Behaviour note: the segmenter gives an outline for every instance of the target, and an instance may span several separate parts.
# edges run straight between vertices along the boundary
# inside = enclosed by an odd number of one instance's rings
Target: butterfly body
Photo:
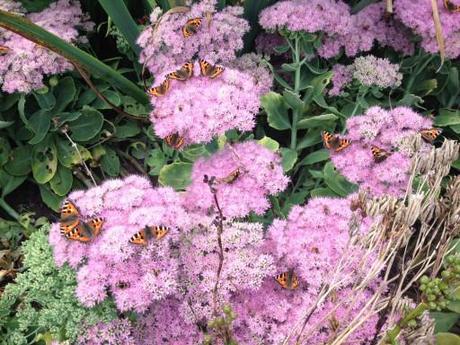
[[[165,237],[168,232],[169,232],[170,228],[165,226],[146,226],[144,229],[136,233],[130,238],[129,242],[134,244],[141,245],[147,245],[150,240],[153,239],[160,240]]]
[[[429,143],[433,143],[435,139],[439,136],[442,131],[441,129],[436,128],[433,128],[429,129],[425,129],[420,131],[420,134],[422,138],[423,139],[427,142]]]
[[[173,72],[168,74],[167,77],[169,79],[177,80],[181,81],[185,81],[189,79],[193,76],[193,68],[194,66],[192,62],[187,62],[179,69]]]
[[[237,168],[228,175],[225,177],[217,179],[216,180],[217,183],[222,183],[231,184],[235,182],[241,174],[241,172],[239,168]]]
[[[374,160],[374,162],[378,163],[382,162],[388,158],[391,154],[391,153],[387,151],[376,146],[371,146],[371,152],[373,156]]]
[[[182,28],[182,33],[184,37],[184,38],[188,38],[194,34],[196,34],[199,27],[201,26],[202,20],[201,18],[192,18],[194,19],[189,19],[186,23]]]
[[[444,6],[449,12],[456,13],[460,13],[460,5],[457,5],[453,4],[451,0],[444,0]]]
[[[335,152],[339,152],[343,150],[349,146],[350,144],[350,140],[346,139],[339,138],[337,135],[334,135],[326,131],[322,131],[322,139],[324,144],[327,149],[331,149],[335,151]]]
[[[77,207],[70,200],[65,200],[61,208],[60,231],[63,236],[70,240],[74,240],[82,242],[88,242],[98,235],[102,229],[104,222],[102,218],[98,217],[90,219],[88,222],[81,220],[80,214]]]
[[[224,69],[223,67],[215,65],[212,65],[208,62],[203,59],[200,59],[199,63],[200,65],[201,75],[213,79],[219,76],[223,73]]]
[[[166,144],[175,149],[176,150],[180,150],[178,149],[182,148],[185,143],[185,139],[178,134],[176,133],[166,136],[164,140],[165,140]]]
[[[165,95],[169,90],[170,88],[170,81],[169,79],[165,79],[159,86],[150,88],[147,92],[149,94],[156,97],[160,97]]]
[[[291,270],[282,273],[276,276],[275,275],[275,279],[280,286],[285,289],[292,290],[297,289],[299,285],[299,281],[298,276],[293,272],[295,271]]]

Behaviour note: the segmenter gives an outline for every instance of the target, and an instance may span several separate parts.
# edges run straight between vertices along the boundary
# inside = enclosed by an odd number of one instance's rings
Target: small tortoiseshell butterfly
[[[99,234],[102,228],[104,221],[103,219],[99,217],[91,219],[89,222],[85,222],[80,219],[80,214],[76,206],[70,200],[65,200],[61,208],[60,229],[61,234],[65,236],[68,240],[76,240],[82,242],[89,242],[93,238]]]
[[[237,180],[241,173],[240,169],[238,168],[237,168],[228,175],[228,176],[221,178],[216,179],[217,184],[218,183],[222,183],[231,184]]]
[[[131,243],[139,245],[147,245],[149,240],[153,238],[157,240],[160,240],[166,236],[170,229],[169,227],[161,226],[146,226],[144,229],[138,232],[131,237],[129,241]]]
[[[223,73],[224,69],[224,68],[220,66],[212,65],[208,62],[202,59],[200,59],[199,63],[200,65],[201,75],[213,79],[217,77]]]
[[[181,81],[185,81],[191,78],[193,74],[193,68],[194,66],[192,62],[186,62],[180,69],[168,74],[167,77],[168,79],[172,79]]]
[[[281,287],[286,289],[291,290],[297,289],[299,285],[299,281],[298,276],[292,271],[294,270],[289,270],[291,271],[284,272],[276,276],[275,275],[275,279]]]
[[[185,139],[176,133],[164,137],[166,138],[164,139],[167,145],[175,149],[175,150],[179,150],[184,145],[185,141]]]
[[[378,163],[382,162],[388,158],[391,154],[391,153],[387,151],[376,146],[371,146],[371,152],[373,156],[375,162]]]
[[[191,36],[196,33],[199,27],[201,26],[202,20],[201,18],[192,18],[194,19],[189,19],[186,23],[182,28],[182,32],[184,37],[187,38]]]
[[[456,5],[454,4],[449,0],[444,0],[444,7],[450,12],[454,13],[456,12],[460,12],[460,5]]]
[[[165,79],[159,86],[150,88],[147,92],[150,95],[158,97],[163,96],[167,93],[170,88],[170,81],[169,79]]]
[[[2,55],[7,54],[10,50],[10,48],[5,46],[0,45],[0,55]]]
[[[433,128],[429,129],[425,129],[420,131],[421,136],[425,141],[429,143],[433,143],[435,139],[439,136],[442,131],[441,129],[436,128]]]
[[[322,139],[324,144],[327,149],[332,149],[336,151],[334,152],[339,152],[346,148],[350,145],[350,140],[346,139],[342,139],[338,136],[330,133],[326,131],[322,131]]]

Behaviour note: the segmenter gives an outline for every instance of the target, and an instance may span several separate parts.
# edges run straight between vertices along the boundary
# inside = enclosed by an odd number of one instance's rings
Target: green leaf
[[[325,149],[320,149],[320,150],[312,152],[302,159],[303,160],[299,163],[301,167],[302,166],[306,165],[310,165],[323,161],[328,160],[330,156],[329,155],[329,151]]]
[[[50,110],[54,107],[56,103],[56,99],[53,93],[49,91],[48,93],[42,94],[36,92],[32,92],[35,97],[39,105],[42,110]]]
[[[106,12],[126,39],[134,52],[139,55],[140,51],[140,47],[136,43],[138,37],[140,33],[138,27],[133,19],[126,6],[123,0],[99,0],[99,2]]]
[[[115,177],[113,176],[118,176],[120,172],[120,161],[118,156],[114,150],[109,147],[105,147],[106,152],[102,157],[100,161],[103,171],[107,173],[110,176]]]
[[[283,169],[286,172],[292,169],[296,162],[298,157],[297,152],[298,151],[287,148],[281,148],[282,163]]]
[[[323,128],[328,126],[326,125],[332,121],[334,121],[338,118],[336,115],[332,114],[322,114],[324,115],[320,115],[314,116],[300,120],[297,124],[297,128],[299,129],[303,129],[317,127],[321,127]]]
[[[9,174],[2,169],[0,169],[0,187],[2,192],[1,194],[1,198],[3,198],[12,192],[17,188],[26,180],[27,176],[13,176]]]
[[[11,152],[11,147],[8,140],[4,137],[0,137],[0,166],[2,166],[8,161],[10,150]]]
[[[20,98],[20,94],[19,93],[16,93],[12,94],[5,94],[1,95],[0,93],[0,112],[3,112],[9,109],[18,103],[18,102]]]
[[[54,176],[50,181],[50,186],[53,192],[59,196],[64,196],[68,194],[72,186],[73,182],[73,175],[71,170],[59,164],[57,172]]]
[[[159,175],[162,168],[167,162],[167,158],[162,150],[158,149],[154,149],[149,152],[145,162],[151,169],[150,168],[149,174],[155,176]]]
[[[177,190],[182,190],[186,188],[191,182],[191,176],[192,164],[190,163],[177,162],[175,163],[169,164],[162,167],[160,171],[158,180],[161,185],[166,186],[170,186]]]
[[[459,314],[459,318],[460,316],[460,300],[456,300],[458,301],[450,301],[447,307],[448,310],[455,312],[458,314]],[[460,288],[457,289],[457,294],[459,294],[460,292]]]
[[[76,89],[74,81],[72,77],[66,77],[59,80],[59,84],[54,88],[54,92],[56,97],[56,104],[53,110],[56,113],[64,111],[69,104],[73,101],[76,95]]]
[[[43,184],[50,181],[56,173],[58,161],[57,154],[57,150],[53,140],[49,137],[43,141],[39,144],[35,146],[32,151],[32,172],[35,179],[39,184]]]
[[[129,120],[125,122],[116,126],[116,137],[119,138],[128,138],[133,137],[137,135],[141,132],[141,129],[138,123],[134,121]]]
[[[78,119],[68,123],[71,131],[71,136],[73,140],[78,141],[87,141],[91,139],[97,135],[100,131],[102,127],[103,123],[103,116],[98,110],[88,107],[84,107],[81,112],[82,114]]]
[[[333,191],[340,196],[344,197],[357,190],[357,186],[347,181],[343,176],[336,172],[331,162],[325,164],[323,171],[326,185]]]
[[[68,122],[73,121],[77,119],[81,116],[81,112],[77,111],[73,112],[63,112],[55,115],[55,117],[58,123],[62,125]]]
[[[185,159],[191,162],[193,162],[197,160],[197,159],[201,157],[205,157],[209,156],[209,153],[205,146],[206,145],[198,145],[196,146],[191,146],[182,151],[182,154]]]
[[[274,152],[276,152],[279,148],[279,143],[275,140],[269,137],[265,136],[262,139],[258,140],[258,144],[259,144]]]
[[[304,103],[297,94],[289,90],[285,90],[283,93],[283,97],[287,104],[293,109],[302,112],[302,111],[304,107]]]
[[[309,130],[302,138],[298,138],[300,139],[297,145],[297,150],[300,150],[305,148],[310,147],[319,143],[322,141],[320,133],[318,130]]]
[[[5,171],[12,175],[17,176],[21,176],[29,174],[31,170],[31,146],[20,146],[11,151],[10,158],[8,162],[4,166]]]
[[[329,196],[336,197],[339,195],[329,188],[315,188],[317,189],[313,189],[310,193],[312,197],[318,197]]]
[[[436,344],[439,345],[460,345],[460,338],[458,335],[451,333],[440,333],[436,334]]]
[[[290,128],[291,126],[289,121],[287,105],[285,103],[282,95],[274,92],[270,92],[265,95],[261,97],[261,102],[262,106],[267,114],[269,125],[273,128],[280,130],[285,130]]]
[[[58,212],[60,208],[60,206],[64,197],[59,196],[52,192],[50,188],[46,185],[38,184],[39,188],[41,197],[43,202],[50,208],[56,212]]]
[[[117,107],[121,105],[121,100],[120,95],[116,92],[109,90],[107,90],[102,92],[102,93],[107,100],[111,103]],[[110,105],[105,101],[99,98],[97,98],[91,103],[91,107],[102,110],[111,109],[112,109],[112,106]]]
[[[435,117],[435,119],[434,123],[436,126],[445,127],[445,126],[458,125],[460,124],[460,110],[441,109],[439,112],[439,115]]]
[[[50,115],[46,110],[40,110],[32,115],[29,120],[29,124],[31,129],[35,134],[33,138],[29,140],[29,144],[34,145],[40,143],[44,139],[47,134],[51,124]]]
[[[435,320],[435,331],[436,333],[449,331],[450,329],[456,322],[459,319],[460,315],[456,313],[444,312],[430,312],[430,316]]]
[[[55,0],[20,0],[21,3],[24,8],[29,12],[36,12],[41,11],[48,7]]]
[[[0,119],[0,129],[6,128],[10,126],[15,122],[13,121],[1,121]]]
[[[307,90],[304,97],[304,101],[306,104],[310,104],[315,97],[322,94],[324,90],[330,82],[332,78],[334,72],[330,71],[311,79],[310,84],[312,87]]]
[[[149,104],[149,99],[145,92],[135,84],[122,75],[89,54],[49,32],[37,25],[32,23],[29,19],[0,10],[0,26],[6,29],[14,32],[62,56],[71,62],[85,70],[91,75],[95,75],[108,82],[113,86],[136,99],[143,104]]]
[[[91,153],[85,148],[77,143],[77,148],[81,154],[79,155],[77,151],[68,140],[60,138],[55,138],[56,145],[58,152],[58,157],[59,163],[68,168],[74,167],[72,166],[82,164],[80,157],[81,156],[84,161],[91,159]]]

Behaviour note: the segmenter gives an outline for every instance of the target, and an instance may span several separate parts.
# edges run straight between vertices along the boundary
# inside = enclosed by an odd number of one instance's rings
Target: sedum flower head
[[[127,345],[139,345],[136,341],[135,334],[136,331],[130,321],[126,319],[117,319],[107,323],[99,322],[99,323],[87,329],[78,339],[76,345],[116,345],[120,344]]]
[[[5,54],[0,56],[0,84],[2,84],[2,90],[8,93],[21,92],[29,92],[44,86],[43,81],[44,76],[54,74],[62,73],[72,69],[72,65],[64,58],[14,33],[7,31],[0,31],[0,45],[8,47],[10,50]],[[43,11],[26,15],[29,20],[63,39],[68,42],[75,43],[86,40],[78,33],[78,27],[86,31],[92,29],[93,25],[82,12],[79,3],[68,0],[59,0]],[[10,6],[11,10],[15,10],[17,8]]]
[[[189,11],[178,13],[170,12],[165,14],[160,18],[161,10],[155,9],[151,16],[151,22],[160,24],[147,27],[139,37],[138,43],[142,48],[140,62],[146,65],[150,72],[156,75],[166,70],[171,70],[176,66],[181,65],[195,58],[201,58],[220,63],[225,63],[235,59],[237,51],[243,48],[243,35],[249,31],[249,25],[246,20],[241,18],[244,8],[237,6],[229,6],[218,12],[216,10],[216,0],[203,0],[192,5]],[[201,17],[202,21],[196,33],[186,39],[181,30],[188,20]]]
[[[247,216],[251,211],[262,215],[270,206],[267,196],[275,194],[285,189],[289,180],[283,173],[280,157],[266,148],[253,141],[247,141],[227,147],[208,158],[203,158],[196,161],[192,171],[192,184],[186,189],[185,200],[185,205],[191,209],[204,212],[214,208],[214,202],[213,195],[204,180],[205,175],[216,178],[216,195],[224,216],[230,218]],[[232,174],[238,169],[239,175],[232,183],[218,182]]]
[[[347,138],[351,140],[351,146],[337,153],[331,152],[332,161],[341,174],[352,182],[359,184],[361,188],[367,189],[376,196],[387,194],[395,196],[400,196],[404,194],[408,184],[411,163],[410,154],[405,148],[405,139],[424,129],[432,128],[432,121],[420,115],[406,107],[399,107],[389,110],[375,106],[368,109],[363,115],[347,119]],[[375,162],[370,149],[373,145],[390,153],[389,157],[380,163]]]

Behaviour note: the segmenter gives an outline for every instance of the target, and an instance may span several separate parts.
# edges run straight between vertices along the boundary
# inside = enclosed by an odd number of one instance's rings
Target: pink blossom
[[[203,158],[196,161],[192,171],[192,184],[186,189],[185,200],[185,205],[190,209],[200,210],[205,213],[209,208],[215,211],[213,196],[209,188],[203,179],[206,174],[210,178],[214,176],[218,181],[227,177],[238,169],[240,174],[233,183],[222,182],[215,185],[218,201],[225,217],[243,217],[252,212],[262,215],[270,206],[267,196],[275,194],[285,189],[289,180],[283,173],[279,156],[271,151],[253,141],[248,141],[230,146],[208,158]]]
[[[353,75],[352,66],[347,66],[340,64],[335,64],[332,70],[333,74],[332,81],[333,87],[327,92],[331,96],[338,96],[342,94],[344,89],[353,79]]]
[[[155,23],[160,19],[159,26],[150,25],[143,31],[138,40],[138,44],[143,48],[140,58],[140,62],[146,65],[152,74],[156,75],[166,70],[170,70],[195,58],[201,58],[219,63],[225,63],[235,59],[237,51],[243,48],[243,36],[249,29],[249,25],[245,19],[240,18],[243,12],[243,8],[238,6],[228,6],[218,13],[215,8],[217,0],[203,0],[192,5],[189,11],[182,13],[167,13],[159,19],[161,12],[155,9],[151,17],[151,22]],[[181,30],[188,20],[201,17],[202,21],[196,33],[186,39]],[[211,20],[208,22],[206,13],[211,13]]]
[[[77,341],[77,345],[117,345],[121,344],[126,345],[138,345],[135,338],[136,331],[129,320],[125,319],[118,319],[107,323],[101,322],[85,330],[85,333],[80,336]]]

